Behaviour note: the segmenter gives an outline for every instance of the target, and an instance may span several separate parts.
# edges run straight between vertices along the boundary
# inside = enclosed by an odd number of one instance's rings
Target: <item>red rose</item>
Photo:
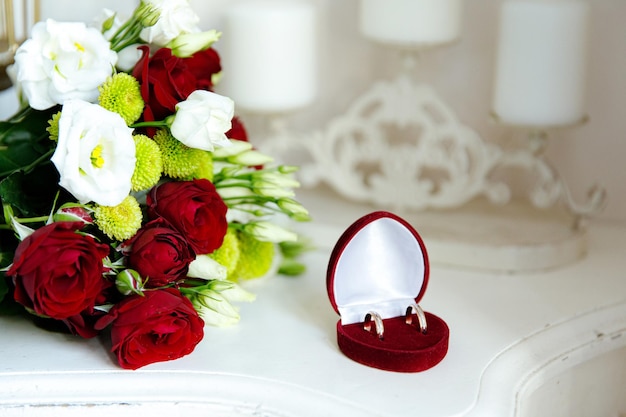
[[[71,333],[86,338],[90,338],[95,337],[98,333],[94,326],[99,319],[106,314],[104,311],[90,307],[82,312],[81,314],[75,315],[62,320],[62,321]],[[103,289],[94,302],[96,306],[110,304],[114,302],[113,300],[118,298],[119,294],[113,282],[104,279]]]
[[[224,134],[230,139],[238,140],[248,142],[248,137],[246,129],[242,121],[236,116],[231,120],[232,128]],[[257,165],[252,168],[259,170],[263,169],[263,165]]]
[[[192,181],[167,182],[153,188],[147,197],[148,212],[151,218],[162,217],[181,233],[197,254],[209,254],[221,246],[227,229],[226,211],[227,207],[211,182],[205,179],[197,179]]]
[[[112,323],[111,330],[112,351],[117,357],[120,366],[126,369],[137,369],[151,363],[173,360],[191,353],[197,344],[202,340],[204,323],[193,307],[190,301],[177,290],[172,288],[150,291],[146,291],[143,296],[134,294],[127,297],[113,307],[109,313],[97,323],[97,328],[101,329]]]
[[[195,253],[182,235],[170,226],[168,222],[163,219],[159,218],[144,225],[131,240],[124,244],[128,249],[127,265],[138,272],[144,278],[149,278],[145,287],[152,288],[161,287],[182,278],[186,277],[189,265],[195,258]]]
[[[12,264],[7,273],[13,280],[15,286],[14,297],[16,301],[40,315],[61,320],[77,315],[92,308],[105,285],[103,275],[103,259],[109,254],[109,246],[97,243],[92,237],[75,232],[83,226],[83,223],[67,222],[54,222],[37,230],[18,245]]]
[[[248,140],[247,132],[244,125],[239,118],[235,116],[231,122],[232,126],[230,130],[224,134],[229,138],[247,142]]]
[[[199,89],[208,90],[212,88],[212,75],[221,70],[219,57],[215,51],[211,49],[198,52],[189,58],[179,58],[173,55],[170,49],[161,47],[151,58],[148,46],[140,46],[143,55],[136,65],[132,74],[140,83],[142,96],[145,102],[145,107],[143,117],[144,121],[162,120],[166,117],[174,113],[176,104],[186,99],[194,91]]]
[[[196,89],[208,90],[212,90],[214,85],[212,80],[213,76],[221,71],[220,57],[214,49],[210,48],[205,50],[196,52],[192,57],[182,59],[187,66],[188,70],[194,77],[196,81]]]

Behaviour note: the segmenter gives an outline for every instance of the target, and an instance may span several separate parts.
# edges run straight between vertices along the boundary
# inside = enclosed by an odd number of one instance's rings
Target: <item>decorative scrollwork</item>
[[[548,207],[562,200],[575,215],[588,215],[597,210],[604,202],[604,191],[597,186],[586,204],[574,203],[566,186],[556,171],[542,156],[531,148],[506,151],[492,143],[485,142],[474,130],[460,122],[455,113],[429,85],[417,83],[404,74],[391,81],[380,81],[353,102],[346,113],[331,121],[324,129],[305,135],[295,135],[291,132],[277,132],[264,145],[279,154],[305,150],[309,161],[301,161],[300,181],[307,187],[326,182],[343,196],[357,201],[378,204],[397,209],[417,210],[458,207],[479,196],[483,196],[493,203],[504,204],[510,201],[512,194],[510,186],[492,175],[496,169],[516,167],[535,175],[538,179],[529,193],[530,201],[537,207]]]

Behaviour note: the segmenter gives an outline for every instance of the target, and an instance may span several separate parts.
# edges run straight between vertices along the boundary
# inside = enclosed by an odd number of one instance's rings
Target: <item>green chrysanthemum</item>
[[[222,246],[209,255],[213,259],[226,268],[228,277],[232,276],[237,266],[238,261],[240,257],[240,252],[239,241],[237,236],[237,232],[233,229],[229,228],[225,234]]]
[[[267,274],[270,270],[272,266],[275,254],[275,245],[270,242],[263,242],[256,239],[248,234],[241,232],[237,234],[239,242],[240,254],[236,268],[232,275],[233,279],[252,279],[261,277]]]
[[[60,111],[56,113],[52,116],[52,117],[48,122],[48,126],[46,130],[49,134],[49,138],[54,141],[58,141],[59,129],[59,120],[61,116],[61,112]]]
[[[133,196],[129,195],[118,206],[95,206],[94,213],[95,222],[99,229],[109,237],[116,240],[121,241],[129,239],[138,231],[141,226],[142,220],[142,212],[139,204]]]
[[[196,170],[188,177],[184,180],[201,179],[206,179],[213,182],[213,160],[211,152],[196,149],[194,154],[197,159],[197,165]]]
[[[163,172],[170,177],[180,179],[200,178],[197,176],[204,173],[205,167],[210,162],[210,154],[203,150],[188,147],[173,137],[168,129],[160,129],[153,138],[160,148],[163,160]],[[207,161],[207,154],[209,157]]]
[[[148,189],[155,185],[159,180],[163,171],[163,163],[160,148],[152,139],[144,135],[134,135],[136,151],[136,163],[134,172],[131,181],[132,191],[139,191]]]
[[[142,113],[144,108],[144,102],[141,94],[139,84],[134,77],[126,73],[116,73],[105,81],[99,88],[100,95],[99,98],[99,104],[104,108],[110,111],[120,114],[127,124],[129,125],[138,120]]]

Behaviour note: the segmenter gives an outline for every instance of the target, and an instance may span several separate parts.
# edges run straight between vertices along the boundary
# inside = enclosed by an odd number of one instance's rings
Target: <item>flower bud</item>
[[[297,166],[285,165],[280,165],[278,168],[278,172],[280,172],[282,174],[289,174],[297,172],[299,169],[299,167]]]
[[[227,158],[229,162],[236,164],[248,166],[261,166],[268,163],[272,162],[273,158],[260,152],[251,150],[244,152],[231,156]]]
[[[130,269],[126,269],[117,274],[115,282],[116,287],[120,293],[124,295],[128,295],[132,293],[135,293],[139,295],[143,295],[144,285],[145,284],[138,272],[134,270]]]
[[[211,82],[214,86],[219,84],[220,83],[223,76],[223,72],[221,71],[211,75]]]
[[[93,219],[91,216],[90,211],[85,208],[85,206],[71,203],[67,203],[60,207],[57,211],[53,216],[53,221],[58,222],[58,221],[81,222],[86,225],[93,224]]]
[[[219,40],[221,33],[214,30],[209,31],[193,33],[183,33],[179,35],[167,44],[166,46],[172,50],[172,54],[180,58],[189,58],[197,52],[210,48],[215,41]]]
[[[14,215],[12,207],[8,204],[3,204],[3,213],[5,221],[16,233],[21,241],[23,240],[34,232],[35,230],[18,222]]]
[[[215,159],[221,159],[236,155],[241,153],[252,149],[252,145],[248,142],[242,141],[240,140],[230,139],[231,146],[218,148],[213,151],[213,155]]]
[[[222,199],[227,199],[242,198],[251,197],[255,195],[249,188],[236,186],[238,187],[220,187],[216,189]]]
[[[207,280],[216,279],[221,280],[226,279],[227,273],[226,267],[222,265],[207,255],[197,255],[194,261],[190,262],[188,273],[187,271],[187,276],[194,278],[206,279]]]
[[[141,1],[140,5],[135,11],[135,16],[140,22],[143,27],[150,27],[155,25],[161,17],[161,13],[160,9],[154,6],[148,2]]]
[[[283,198],[292,197],[296,194],[289,188],[284,188],[280,186],[275,183],[261,180],[257,180],[252,182],[252,187],[259,195],[277,198]]]
[[[238,323],[240,317],[237,308],[230,303],[243,301],[248,302],[254,301],[255,295],[245,290],[238,285],[232,282],[223,280],[212,280],[202,287],[189,288],[183,290],[184,294],[191,302],[194,308],[203,319],[207,325],[220,326],[226,326]]]
[[[210,288],[207,288],[199,291],[186,292],[186,296],[188,297],[195,309],[205,322],[208,325],[223,327],[238,323],[240,317],[237,310],[221,293]]]
[[[310,217],[309,213],[305,207],[301,204],[295,200],[290,198],[280,198],[277,202],[278,207],[286,214],[293,219],[297,221],[309,221]]]
[[[275,224],[264,221],[257,222],[252,222],[245,225],[242,228],[244,232],[249,234],[259,241],[278,243],[285,241],[293,241],[297,240],[297,234]]]
[[[290,276],[295,276],[300,275],[306,271],[306,266],[302,263],[292,259],[285,259],[280,265],[278,271],[279,274]]]
[[[115,23],[116,19],[116,15],[114,12],[112,15],[107,18],[102,22],[101,31],[103,34],[107,32],[112,29]]]
[[[244,289],[239,285],[235,283],[231,283],[232,285],[220,291],[224,298],[230,302],[251,302],[256,299],[256,295]]]
[[[260,176],[263,180],[274,183],[278,186],[288,188],[296,188],[300,187],[300,183],[290,175],[277,172],[261,172]]]
[[[229,165],[220,166],[220,162],[219,161],[215,164],[216,168],[216,172],[218,172],[218,175],[224,178],[230,178],[235,176],[241,171],[241,167]],[[218,150],[224,149],[225,148],[220,148],[215,150],[212,154],[214,158]]]

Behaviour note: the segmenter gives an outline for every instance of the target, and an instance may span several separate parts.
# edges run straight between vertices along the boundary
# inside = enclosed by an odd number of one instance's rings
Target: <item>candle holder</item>
[[[348,211],[355,212],[369,206],[396,211],[418,228],[429,244],[431,261],[438,263],[494,270],[519,271],[545,269],[567,264],[581,258],[586,251],[586,219],[603,207],[607,193],[599,186],[591,188],[587,202],[575,202],[563,179],[544,155],[549,135],[557,127],[511,126],[510,131],[525,134],[524,145],[506,148],[485,140],[474,130],[460,121],[455,112],[428,83],[417,81],[416,70],[420,55],[431,49],[452,43],[459,38],[461,4],[457,1],[408,1],[392,5],[376,0],[362,0],[361,31],[368,39],[396,50],[401,59],[400,69],[394,78],[379,80],[354,100],[344,113],[333,119],[322,129],[304,133],[292,132],[280,116],[269,117],[269,135],[260,147],[284,158],[284,162],[301,165],[299,178],[304,186],[315,191],[312,203],[324,208],[317,218],[327,225],[340,216],[340,206],[348,206]],[[549,37],[554,37],[552,19],[574,18],[581,28],[565,35],[573,42],[582,41],[586,8],[564,4],[555,16],[550,9],[547,21],[543,21]],[[539,6],[543,17],[543,4],[532,3],[527,11],[525,2],[507,2],[507,8],[520,6],[533,17],[537,11],[531,6]],[[519,95],[506,93],[504,104],[521,104],[513,99]],[[419,16],[425,19],[422,25],[415,26],[408,16]],[[566,92],[575,77],[569,77],[566,83],[556,83]],[[519,197],[519,173],[527,191]],[[330,189],[335,193],[324,202],[323,189]],[[578,63],[582,55],[574,54],[568,62]],[[562,98],[563,94],[550,91],[549,95]],[[503,173],[516,173],[518,177],[505,177]],[[518,85],[506,81],[505,86]],[[339,203],[336,198],[337,194],[343,198]],[[544,92],[544,87],[532,91]]]
[[[550,133],[558,127],[511,126],[512,131],[526,134],[526,145],[509,150],[485,140],[474,130],[461,122],[454,112],[429,84],[416,82],[415,69],[421,50],[400,50],[402,62],[400,73],[392,80],[380,80],[353,101],[346,112],[330,121],[324,128],[311,132],[295,132],[288,128],[285,118],[277,115],[270,118],[269,134],[260,145],[261,149],[280,156],[286,162],[301,165],[299,178],[305,189],[315,191],[312,201],[333,208],[333,194],[341,196],[346,204],[367,205],[399,212],[421,230],[431,247],[430,256],[434,263],[511,272],[549,269],[571,263],[585,255],[586,249],[586,219],[603,208],[606,191],[598,185],[590,189],[587,201],[575,202],[563,178],[544,156]],[[511,184],[496,174],[509,169],[534,180],[524,198],[516,198]],[[319,220],[332,222],[331,217],[339,216],[337,211],[326,209]],[[358,206],[352,205],[350,210],[359,210]]]
[[[572,229],[582,229],[587,218],[601,211],[606,202],[606,189],[596,184],[589,188],[586,201],[580,202],[575,201],[565,181],[556,169],[545,156],[545,152],[548,147],[552,131],[577,127],[587,122],[587,116],[575,123],[569,125],[549,126],[521,126],[502,123],[495,114],[492,114],[494,121],[508,127],[513,130],[523,134],[528,147],[503,154],[502,165],[522,167],[526,172],[536,174],[538,179],[528,193],[529,199],[536,208],[548,208],[557,204],[562,204],[567,212],[572,215]]]

